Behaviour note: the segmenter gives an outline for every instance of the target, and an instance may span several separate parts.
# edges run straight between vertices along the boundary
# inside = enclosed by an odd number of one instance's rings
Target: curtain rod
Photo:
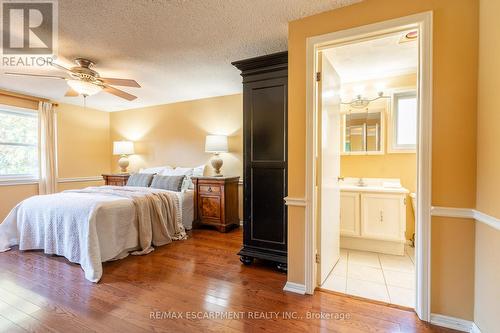
[[[58,106],[58,104],[53,102],[50,100],[45,98],[32,96],[24,94],[0,89],[0,95],[4,95],[5,96],[18,98],[37,102],[49,102],[53,104],[54,106]]]

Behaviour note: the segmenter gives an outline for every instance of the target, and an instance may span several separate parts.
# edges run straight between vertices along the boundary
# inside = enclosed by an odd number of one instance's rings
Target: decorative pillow
[[[126,186],[147,187],[149,187],[153,179],[154,174],[141,173],[137,173],[131,175],[128,180]]]
[[[180,192],[182,187],[183,182],[185,177],[184,175],[173,176],[159,175],[155,175],[152,182],[151,187],[152,188],[162,189],[172,191]]]
[[[167,166],[156,167],[146,168],[141,168],[139,171],[139,173],[150,174],[160,174],[164,171],[167,170],[173,170],[173,168],[172,167],[167,165]]]
[[[176,167],[175,169],[171,170],[164,170],[160,175],[178,176],[183,175],[185,176],[181,189],[183,191],[184,191],[190,188],[190,185],[192,188],[192,182],[190,177],[193,175],[193,168],[185,167]]]

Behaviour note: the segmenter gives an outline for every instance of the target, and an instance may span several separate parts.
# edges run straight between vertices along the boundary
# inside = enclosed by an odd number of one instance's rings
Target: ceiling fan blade
[[[70,87],[64,96],[67,97],[75,97],[79,96],[79,93],[73,89],[71,88]]]
[[[49,75],[39,74],[22,73],[10,72],[6,72],[3,74],[7,75],[18,76],[26,76],[44,78],[52,78],[61,79],[65,80],[67,78],[60,76]]]
[[[71,70],[57,63],[53,62],[51,62],[51,64],[52,66],[65,71],[70,72],[71,72]]]
[[[103,83],[111,85],[124,86],[131,87],[135,87],[139,88],[141,87],[135,80],[129,79],[109,78],[99,78]]]
[[[104,86],[103,91],[107,92],[114,95],[125,99],[129,101],[135,100],[137,97],[126,92],[115,88],[110,86]]]

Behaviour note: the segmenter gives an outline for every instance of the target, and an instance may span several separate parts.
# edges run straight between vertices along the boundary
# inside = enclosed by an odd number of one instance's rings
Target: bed
[[[98,282],[102,276],[102,262],[121,259],[131,254],[141,255],[149,253],[157,246],[168,244],[175,240],[182,240],[187,238],[185,231],[192,228],[194,191],[190,190],[177,192],[147,187],[135,187],[102,186],[76,190],[70,190],[55,194],[31,197],[18,204],[10,213],[0,226],[0,252],[6,251],[17,244],[20,250],[42,250],[46,253],[64,256],[71,262],[80,264],[88,281]]]

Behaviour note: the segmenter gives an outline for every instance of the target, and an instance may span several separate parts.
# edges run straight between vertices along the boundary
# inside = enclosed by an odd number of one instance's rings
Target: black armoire
[[[243,78],[243,121],[244,197],[243,246],[238,254],[242,262],[248,265],[252,263],[254,258],[268,260],[276,263],[279,270],[287,270],[287,213],[283,198],[287,195],[287,128],[288,52],[281,52],[231,63],[240,70]]]

